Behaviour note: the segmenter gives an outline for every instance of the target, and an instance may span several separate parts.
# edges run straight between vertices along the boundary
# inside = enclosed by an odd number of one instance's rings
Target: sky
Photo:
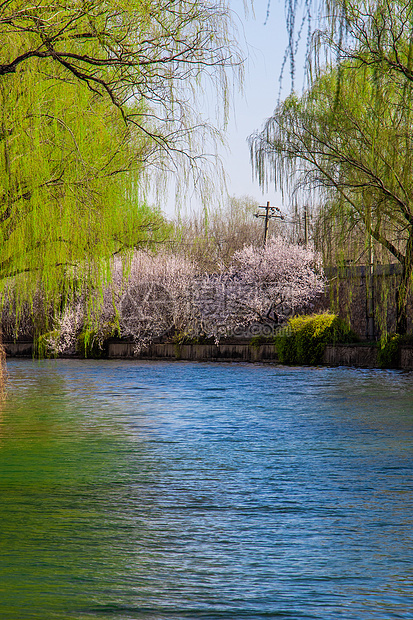
[[[227,132],[228,152],[222,155],[226,172],[228,177],[227,181],[229,193],[236,196],[249,195],[264,205],[269,200],[273,206],[282,206],[280,194],[270,187],[268,192],[262,193],[257,180],[253,180],[249,149],[247,138],[256,131],[262,128],[267,118],[271,116],[278,99],[280,86],[279,81],[287,40],[284,12],[284,0],[272,0],[269,16],[266,22],[268,0],[254,0],[254,14],[245,15],[243,0],[232,0],[231,7],[240,23],[240,31],[244,33],[245,43],[241,43],[246,60],[245,67],[244,94],[235,95]],[[284,82],[283,94],[288,94],[289,86],[288,70]]]
[[[287,35],[284,5],[284,0],[271,0],[270,10],[267,18],[268,0],[253,0],[253,12],[250,7],[246,14],[243,0],[230,0],[230,5],[239,34],[239,43],[245,59],[245,76],[243,86],[243,93],[235,92],[232,99],[229,122],[226,133],[227,150],[222,149],[220,154],[226,172],[228,192],[235,197],[250,196],[264,206],[268,200],[272,205],[287,209],[287,205],[283,205],[281,194],[269,186],[268,191],[262,192],[257,181],[253,179],[247,137],[262,128],[266,119],[272,115],[278,100],[280,87],[280,76],[287,43]],[[283,81],[282,98],[289,94],[291,87],[289,68],[286,67]],[[186,212],[202,209],[201,202],[192,196],[190,207],[183,205]],[[169,216],[174,214],[174,203],[171,196],[165,209]],[[297,85],[299,91],[302,87],[303,71],[299,62]]]

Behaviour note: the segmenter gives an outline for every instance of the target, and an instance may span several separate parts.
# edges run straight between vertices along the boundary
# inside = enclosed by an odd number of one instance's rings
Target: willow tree
[[[399,89],[396,84],[365,66],[361,69],[353,64],[341,65],[339,83],[336,70],[331,70],[317,80],[309,91],[301,97],[291,96],[277,108],[261,132],[252,137],[251,143],[254,165],[262,184],[270,178],[286,190],[306,189],[315,192],[325,205],[323,215],[331,225],[338,220],[360,229],[368,238],[372,238],[401,264],[402,274],[398,294],[397,329],[402,334],[406,328],[406,304],[413,271],[413,177],[411,144],[412,126],[410,110],[411,89]],[[351,241],[351,231],[346,243]],[[341,90],[337,95],[338,82]]]
[[[198,175],[198,165],[203,159],[202,142],[205,131],[215,137],[216,129],[200,123],[197,113],[197,94],[201,93],[207,79],[213,82],[225,105],[228,68],[239,63],[228,34],[229,18],[225,2],[113,0],[103,3],[96,0],[85,1],[41,0],[33,3],[11,0],[0,3],[0,287],[7,286],[13,277],[14,293],[22,299],[30,298],[37,286],[52,293],[70,271],[71,280],[101,276],[100,259],[160,238],[156,233],[162,226],[162,217],[145,207],[144,190],[171,168],[185,180],[192,169]]]

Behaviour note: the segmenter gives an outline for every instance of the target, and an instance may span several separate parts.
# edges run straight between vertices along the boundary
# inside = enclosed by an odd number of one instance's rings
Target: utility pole
[[[306,247],[308,244],[308,210],[307,206],[304,206],[304,243]]]
[[[369,233],[368,242],[368,264],[365,276],[367,299],[367,334],[367,338],[372,341],[375,336],[375,314],[374,291],[374,248],[372,235]],[[367,219],[368,229],[371,230],[372,208],[367,207]]]
[[[374,287],[374,250],[371,236],[369,236],[369,258],[368,273],[366,273],[367,302],[367,336],[370,341],[373,341],[375,337],[375,320]]]
[[[255,213],[254,216],[258,218],[264,218],[264,232],[263,247],[265,247],[267,242],[268,234],[269,220],[273,218],[284,220],[284,216],[281,211],[278,207],[271,207],[269,200],[265,206],[258,206],[262,209],[265,209],[265,213]]]

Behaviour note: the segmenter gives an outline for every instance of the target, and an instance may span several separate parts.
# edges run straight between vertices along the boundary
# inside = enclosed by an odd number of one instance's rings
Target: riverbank
[[[251,345],[247,342],[237,342],[216,344],[187,344],[181,345],[170,343],[157,343],[149,346],[138,355],[134,354],[134,343],[112,339],[107,344],[105,358],[111,359],[124,358],[128,359],[201,361],[228,362],[249,362],[278,363],[278,359],[274,344]],[[378,355],[378,349],[375,343],[357,343],[351,344],[327,345],[322,360],[322,364],[330,366],[344,366],[364,368],[379,368]],[[33,357],[33,343],[29,341],[4,342],[7,357]],[[405,345],[400,347],[396,363],[391,367],[405,370],[413,370],[413,345]]]

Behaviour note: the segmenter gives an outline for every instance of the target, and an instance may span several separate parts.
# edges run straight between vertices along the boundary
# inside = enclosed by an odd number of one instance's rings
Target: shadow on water
[[[0,616],[1,620],[114,618],[120,620],[277,618],[370,620],[413,617],[411,602],[413,594],[413,385],[409,374],[338,369],[180,363],[56,361],[40,363],[26,360],[9,363],[10,386],[0,423]]]

